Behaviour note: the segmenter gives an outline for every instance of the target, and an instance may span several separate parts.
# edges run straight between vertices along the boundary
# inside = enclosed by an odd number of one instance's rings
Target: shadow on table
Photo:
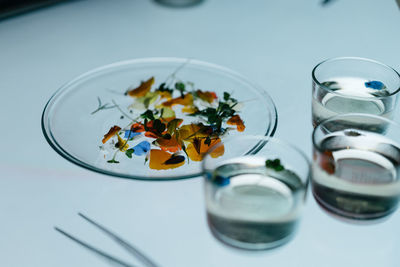
[[[83,1],[81,0],[0,0],[0,21],[5,19],[23,14],[32,11],[42,8],[46,8],[52,6],[63,3],[72,2]]]

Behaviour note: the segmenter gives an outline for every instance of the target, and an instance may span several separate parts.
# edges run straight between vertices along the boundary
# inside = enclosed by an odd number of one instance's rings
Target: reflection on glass
[[[359,58],[335,58],[323,62],[317,65],[313,70],[312,75],[313,81],[312,104],[312,121],[314,127],[322,121],[335,115],[347,113],[363,113],[382,116],[388,118],[392,118],[400,87],[400,76],[395,70],[381,63],[367,59]],[[384,125],[377,125],[372,122],[366,121],[360,122],[365,125],[370,125],[372,128],[377,127],[384,129]],[[352,121],[348,124],[359,124],[359,122]]]
[[[213,234],[220,240],[232,246],[248,249],[266,249],[282,245],[291,239],[298,223],[305,198],[308,178],[309,165],[307,160],[302,153],[287,145],[273,139],[263,144],[257,154],[242,156],[246,149],[252,144],[256,144],[260,141],[267,141],[266,137],[244,137],[232,139],[229,142],[236,142],[240,148],[218,159],[206,158],[204,163],[205,187],[205,195],[208,223]]]
[[[323,122],[315,128],[313,135],[313,142],[314,160],[312,166],[312,183],[313,193],[318,203],[329,212],[342,217],[355,220],[373,220],[387,216],[396,210],[400,195],[400,178],[399,174],[400,158],[400,147],[397,142],[400,136],[400,125],[378,116],[362,114],[346,114],[331,118]],[[345,128],[340,122],[344,120],[361,121],[369,119],[386,126],[384,134],[377,128],[373,130],[369,127],[359,127]]]

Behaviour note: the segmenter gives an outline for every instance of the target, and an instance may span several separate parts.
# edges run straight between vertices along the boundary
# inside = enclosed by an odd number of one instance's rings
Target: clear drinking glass
[[[299,150],[293,146],[273,138],[261,136],[239,136],[226,141],[235,144],[219,158],[212,158],[212,151],[223,148],[222,144],[213,148],[205,157],[203,164],[206,208],[209,227],[216,238],[225,243],[235,247],[254,250],[269,249],[283,244],[290,240],[297,226],[305,200],[310,170],[310,165],[306,156]]]
[[[352,220],[366,221],[385,217],[396,210],[400,195],[400,177],[399,173],[400,159],[400,125],[383,117],[365,114],[342,114],[323,121],[314,129],[312,137],[313,143],[312,184],[313,195],[322,208],[334,215]],[[359,124],[349,128],[345,126],[345,121],[370,121],[377,125],[385,125],[385,132],[379,131],[380,127],[372,128],[367,125]]]
[[[400,89],[400,75],[392,68],[379,62],[370,59],[351,57],[343,57],[326,60],[320,63],[312,70],[312,122],[314,127],[322,121],[335,115],[347,113],[363,113],[382,116],[390,119],[393,118],[393,112],[396,104]],[[349,123],[354,125],[354,121]],[[361,122],[364,124],[369,122]]]

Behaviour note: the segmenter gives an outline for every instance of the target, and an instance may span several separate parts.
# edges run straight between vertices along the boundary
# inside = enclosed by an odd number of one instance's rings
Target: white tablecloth
[[[313,198],[309,197],[300,228],[294,240],[279,249],[266,252],[251,253],[229,248],[216,241],[209,232],[205,217],[201,178],[168,182],[147,182],[112,178],[85,170],[68,162],[51,149],[43,137],[40,124],[41,114],[45,104],[56,89],[74,77],[95,67],[125,59],[166,56],[195,58],[229,67],[243,74],[267,90],[276,103],[279,116],[277,137],[296,144],[311,156],[311,68],[323,59],[339,56],[359,56],[377,59],[400,70],[400,13],[395,1],[353,0],[337,0],[322,8],[319,0],[303,1],[287,0],[277,1],[255,0],[244,1],[206,0],[200,5],[189,8],[168,8],[146,0],[127,1],[88,0],[63,3],[0,21],[0,150],[0,266],[38,266],[42,267],[109,266],[106,262],[62,236],[52,228],[56,225],[121,258],[136,263],[125,252],[76,215],[80,211],[101,222],[134,244],[163,266],[365,266],[399,266],[400,242],[400,216],[399,211],[382,223],[362,226],[343,223],[328,216],[316,204]]]

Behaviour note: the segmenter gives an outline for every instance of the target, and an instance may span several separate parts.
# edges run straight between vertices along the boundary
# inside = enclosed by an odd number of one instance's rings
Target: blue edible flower
[[[130,139],[138,135],[140,135],[140,134],[139,132],[135,132],[131,130],[127,130],[129,131],[125,131],[125,135],[124,137],[128,139]]]
[[[146,154],[150,149],[150,143],[147,141],[143,141],[133,147],[134,152],[133,153],[138,156],[140,156]]]
[[[387,87],[381,82],[379,81],[369,81],[364,83],[367,88],[371,88],[375,90],[381,90]]]

